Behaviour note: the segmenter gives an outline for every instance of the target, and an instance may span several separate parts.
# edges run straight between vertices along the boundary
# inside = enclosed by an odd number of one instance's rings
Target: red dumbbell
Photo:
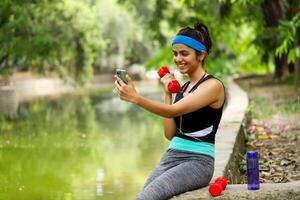
[[[226,178],[224,177],[219,177],[211,184],[210,185],[208,190],[211,195],[214,196],[219,196],[222,192],[222,191],[226,189],[228,182]]]
[[[210,185],[210,186],[208,190],[211,195],[214,196],[219,196],[222,192],[223,189],[221,183],[217,182],[217,183],[215,182],[211,184]]]
[[[227,186],[228,182],[226,178],[224,177],[218,177],[215,181],[217,184],[218,182],[221,183],[223,191],[224,190],[225,190]]]
[[[172,93],[178,93],[181,89],[181,87],[178,81],[176,80],[171,80],[168,84],[168,90]],[[169,69],[165,66],[162,66],[157,72],[160,78],[162,78],[165,74],[170,73]]]

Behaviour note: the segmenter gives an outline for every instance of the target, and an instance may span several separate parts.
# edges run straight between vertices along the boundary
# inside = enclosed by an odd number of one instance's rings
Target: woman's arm
[[[119,77],[115,76],[116,81],[115,82],[117,93],[119,96],[121,100],[127,101],[135,104],[155,114],[159,115],[163,117],[169,118],[173,117],[173,110],[172,105],[163,103],[146,98],[138,94],[135,89],[134,84],[131,78],[127,75],[128,84],[125,84]]]
[[[191,112],[208,105],[221,101],[224,95],[223,85],[216,79],[210,79],[204,82],[200,85],[198,87],[195,91],[191,93],[184,98],[174,104],[168,104],[155,101],[144,97],[138,94],[135,89],[132,79],[127,75],[128,84],[125,84],[120,78],[116,77],[116,81],[115,84],[117,88],[118,95],[120,96],[120,99],[133,103],[151,112],[166,118],[170,118],[182,115]]]
[[[173,118],[164,118],[163,123],[164,127],[164,131],[165,137],[169,140],[171,140],[174,136],[176,132],[176,126],[175,122]],[[172,105],[172,94],[168,93],[165,93],[165,103],[170,105],[171,103]]]

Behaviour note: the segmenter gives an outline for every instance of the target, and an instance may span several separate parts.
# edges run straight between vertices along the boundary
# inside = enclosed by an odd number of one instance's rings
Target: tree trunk
[[[284,5],[282,1],[283,0],[265,0],[262,4],[262,9],[267,26],[268,27],[276,27],[279,23],[279,21],[285,18],[285,12]]]
[[[298,58],[295,62],[294,68],[294,72],[295,78],[294,85],[298,93],[298,95],[300,95],[300,58]],[[292,6],[291,10],[292,18],[294,15],[295,17],[297,13],[300,12],[300,6],[297,4],[293,5]],[[295,40],[295,47],[296,47],[300,46],[300,31],[298,28]]]
[[[300,91],[300,58],[298,58],[295,65],[295,80],[294,84],[297,91],[298,89],[298,93],[300,93],[299,89]]]
[[[289,71],[287,60],[287,58],[286,54],[283,54],[281,57],[277,56],[274,55],[275,66],[274,77],[275,80],[279,80],[283,77],[287,75],[288,75]]]
[[[274,27],[278,26],[280,20],[285,19],[285,12],[284,5],[282,1],[283,0],[265,0],[261,5],[264,16],[265,21],[267,27]],[[278,80],[282,78],[288,71],[287,57],[288,56],[284,55],[280,58],[279,57],[274,55],[275,69],[274,76],[275,80]]]
[[[295,75],[295,79],[294,83],[296,90],[297,90],[299,91],[296,91],[300,93],[299,89],[300,91],[300,58],[298,58],[295,63],[294,70],[295,70],[294,75]],[[298,32],[297,36],[295,37],[297,37],[295,41],[295,46],[300,46],[300,32]]]

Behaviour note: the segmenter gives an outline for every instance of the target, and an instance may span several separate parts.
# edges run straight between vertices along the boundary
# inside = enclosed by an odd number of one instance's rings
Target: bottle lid
[[[256,151],[247,151],[247,158],[250,159],[257,159],[258,157],[258,152]]]

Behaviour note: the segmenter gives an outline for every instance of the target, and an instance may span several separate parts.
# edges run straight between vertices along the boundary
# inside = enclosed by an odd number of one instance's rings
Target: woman
[[[147,110],[160,116],[164,117],[164,129],[165,137],[170,140],[170,145],[157,167],[153,170],[142,190],[137,196],[137,200],[164,200],[185,192],[203,187],[208,185],[213,175],[214,167],[214,149],[215,137],[222,114],[225,97],[224,87],[221,81],[206,73],[206,71],[203,66],[206,55],[208,54],[212,44],[207,27],[203,23],[199,22],[194,25],[194,28],[187,27],[180,30],[172,41],[173,55],[173,59],[179,70],[183,74],[188,75],[189,81],[184,84],[172,104],[172,94],[168,91],[167,86],[170,80],[174,79],[173,74],[167,74],[161,78],[161,82],[165,87],[165,103],[157,102],[139,95],[136,91],[132,79],[127,75],[128,84],[125,84],[121,79],[116,76],[115,81],[117,92],[121,99],[135,104]]]

